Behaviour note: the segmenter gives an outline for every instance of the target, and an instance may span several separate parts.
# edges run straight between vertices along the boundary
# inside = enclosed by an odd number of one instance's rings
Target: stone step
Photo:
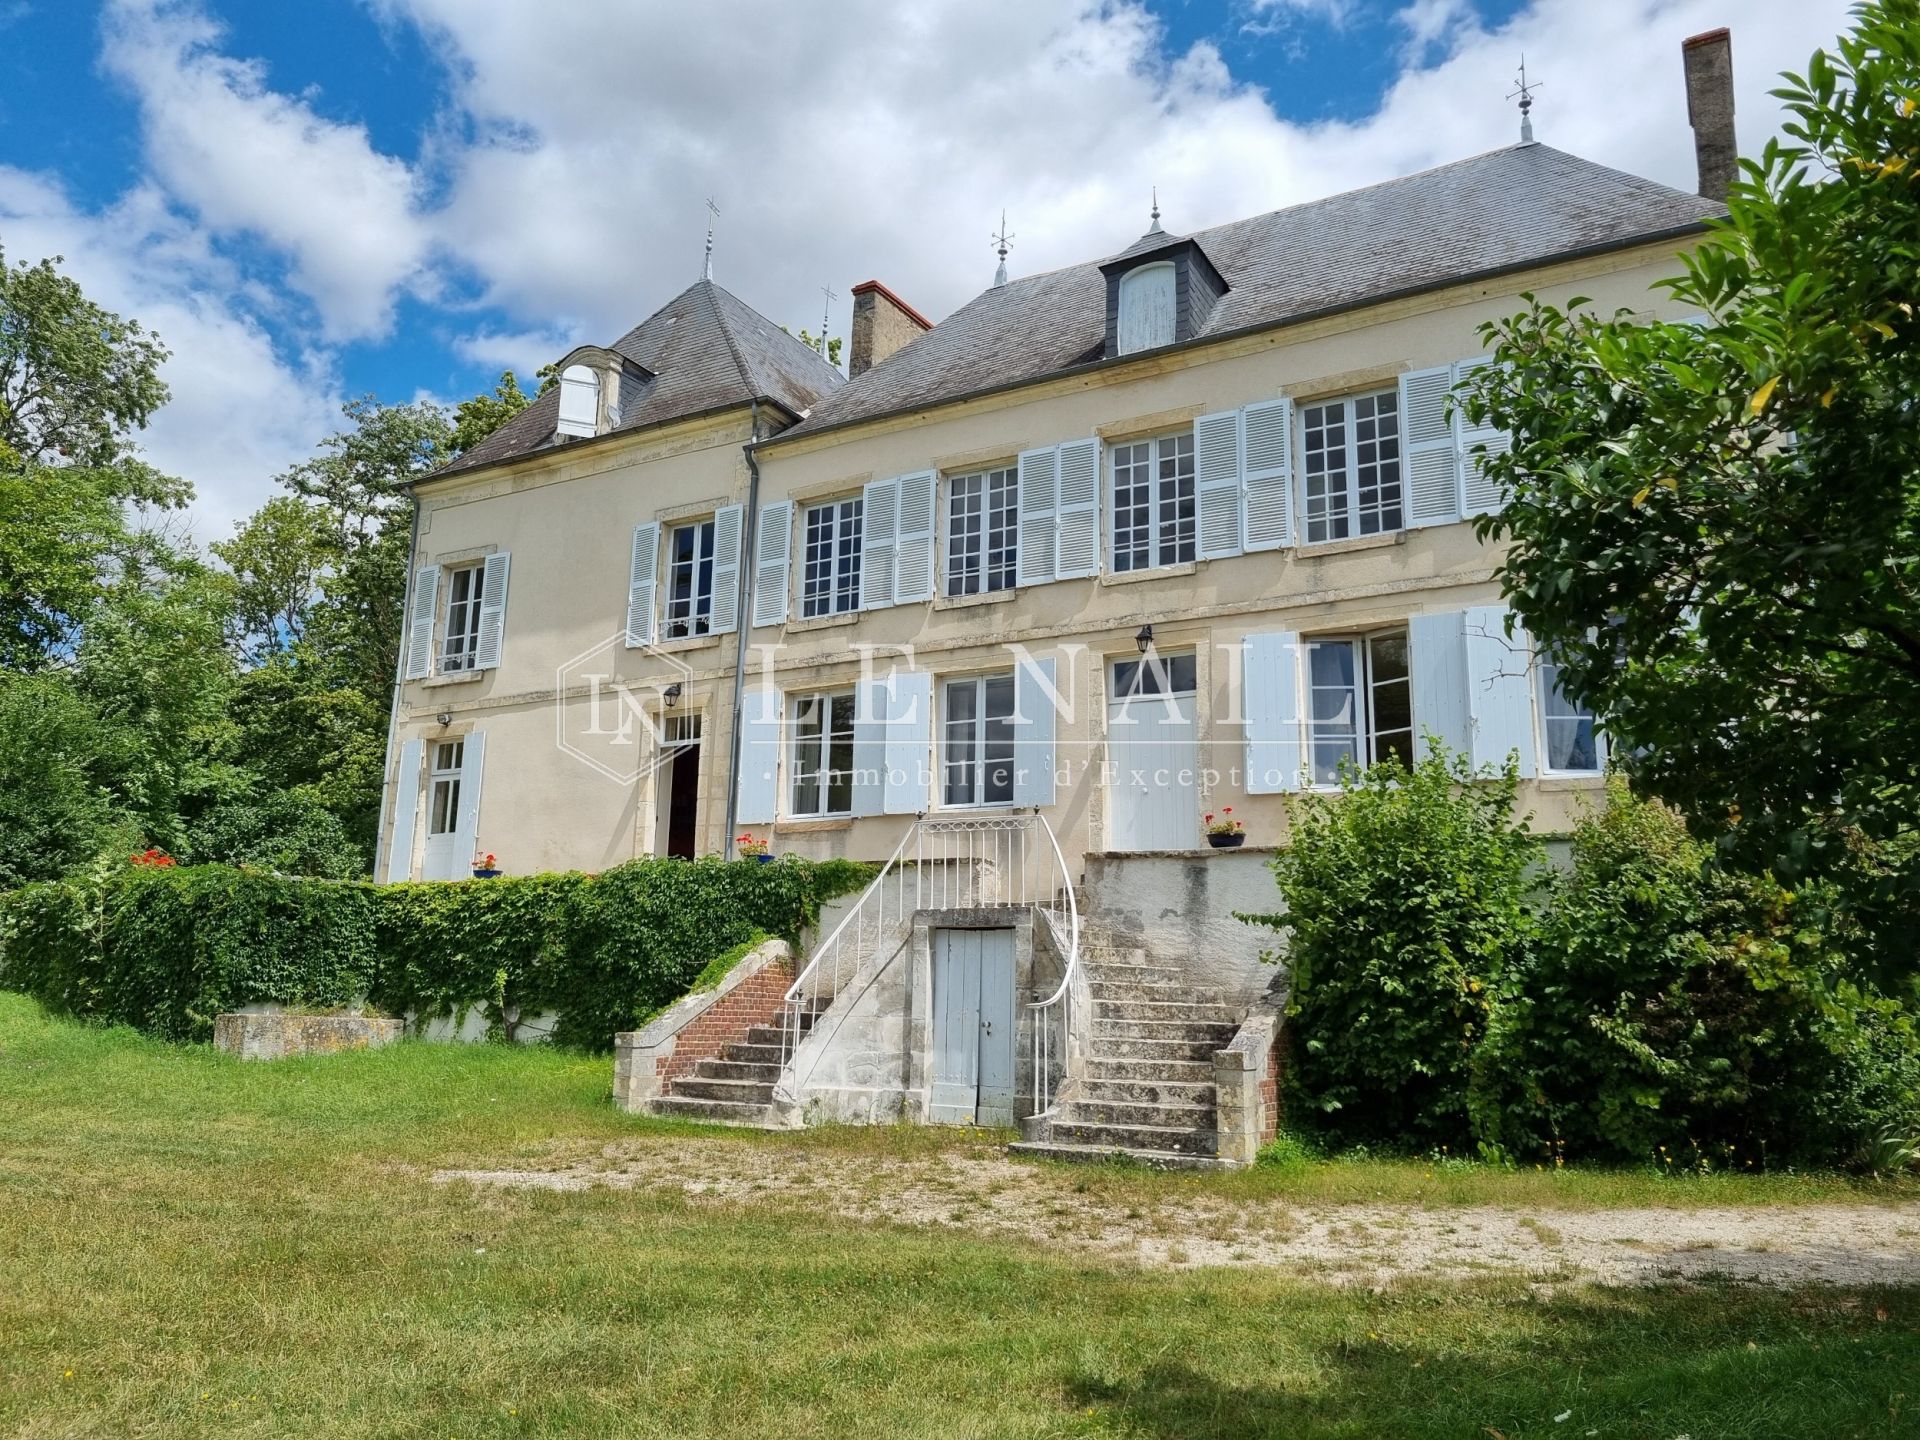
[[[1210,1001],[1213,997],[1204,991],[1187,984],[1170,981],[1089,980],[1088,993],[1095,1003],[1118,1001],[1177,1002]]]
[[[1085,1077],[1088,1082],[1125,1081],[1152,1083],[1211,1083],[1215,1074],[1211,1051],[1206,1056],[1198,1058],[1101,1054],[1089,1057],[1085,1062]]]
[[[1145,948],[1107,944],[1089,940],[1083,932],[1080,948],[1080,956],[1083,964],[1119,965],[1141,965],[1149,963]]]
[[[1177,1130],[1186,1129],[1212,1131],[1216,1129],[1216,1111],[1210,1095],[1206,1103],[1132,1103],[1098,1100],[1082,1096],[1063,1105],[1055,1126],[1063,1124],[1084,1124]]]
[[[1087,963],[1083,956],[1082,967],[1090,983],[1131,983],[1191,986],[1193,978],[1188,972],[1176,967],[1152,964],[1119,964]]]
[[[1204,1038],[1153,1038],[1096,1034],[1088,1040],[1091,1056],[1101,1059],[1144,1060],[1159,1063],[1170,1061],[1211,1061],[1213,1057],[1227,1042]]]
[[[1107,1039],[1131,1039],[1167,1042],[1204,1042],[1216,1049],[1224,1048],[1233,1038],[1238,1026],[1228,1021],[1157,1019],[1152,1020],[1110,1019],[1097,1014],[1091,1024],[1090,1047],[1105,1054],[1107,1047],[1100,1042]]]
[[[1240,1019],[1238,1008],[1216,1001],[1170,997],[1165,999],[1145,998],[1110,999],[1095,998],[1093,1012],[1095,1020],[1164,1021],[1198,1021],[1237,1027]]]
[[[1088,1102],[1214,1106],[1216,1102],[1216,1084],[1210,1079],[1204,1081],[1163,1079],[1157,1072],[1145,1079],[1082,1078],[1078,1097]],[[1207,1068],[1209,1077],[1212,1073],[1210,1064]]]
[[[723,1046],[722,1058],[733,1062],[770,1065],[778,1069],[790,1058],[791,1051],[786,1051],[778,1044],[736,1043]]]
[[[768,1105],[670,1095],[665,1095],[650,1102],[650,1113],[663,1116],[749,1126],[767,1126],[770,1121],[770,1109]]]
[[[783,1043],[796,1044],[799,1037],[803,1037],[811,1025],[803,1024],[799,1029],[796,1038],[792,1040],[788,1039],[790,1032],[786,1026],[766,1025],[755,1025],[748,1028],[746,1035],[746,1043],[756,1045],[770,1045],[777,1046]]]
[[[1050,1129],[1050,1139],[1055,1143],[1086,1145],[1126,1151],[1167,1151],[1180,1153],[1212,1155],[1216,1148],[1216,1132],[1211,1128],[1196,1128],[1080,1122],[1055,1122]]]
[[[757,1081],[770,1084],[777,1081],[781,1072],[780,1064],[771,1062],[747,1061],[725,1058],[705,1057],[698,1061],[693,1073],[703,1078]]]
[[[777,1073],[769,1080],[716,1078],[695,1074],[680,1077],[668,1083],[668,1095],[765,1106],[772,1102]]]
[[[1053,1142],[1016,1142],[1009,1145],[1009,1154],[1066,1162],[1095,1163],[1123,1160],[1157,1169],[1200,1171],[1230,1170],[1236,1167],[1230,1162],[1211,1154],[1197,1154],[1173,1151],[1151,1151],[1116,1149],[1111,1147]]]

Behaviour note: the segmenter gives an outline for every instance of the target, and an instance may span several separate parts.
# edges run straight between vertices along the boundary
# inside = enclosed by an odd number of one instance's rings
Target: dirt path
[[[1153,1267],[1236,1266],[1275,1268],[1340,1284],[1382,1284],[1400,1276],[1461,1277],[1492,1273],[1521,1274],[1541,1282],[1592,1280],[1616,1285],[1718,1277],[1763,1284],[1920,1284],[1920,1206],[1818,1205],[1756,1208],[1543,1210],[1239,1199],[1185,1186],[1091,1181],[1073,1167],[1016,1162],[992,1151],[951,1152],[904,1158],[799,1147],[678,1139],[620,1144],[586,1159],[558,1157],[547,1169],[440,1171],[434,1182],[571,1191],[598,1186],[676,1191],[698,1202],[810,1210],[868,1223],[900,1223],[1027,1240],[1104,1259]]]

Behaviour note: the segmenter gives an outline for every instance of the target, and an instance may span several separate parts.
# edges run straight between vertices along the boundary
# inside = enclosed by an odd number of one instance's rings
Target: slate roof
[[[786,333],[716,283],[702,279],[672,300],[609,347],[653,373],[637,402],[629,397],[617,434],[756,400],[772,401],[798,417],[846,380],[812,348]],[[526,456],[554,444],[558,410],[557,386],[436,474],[442,475]]]
[[[1536,144],[1496,150],[1420,173],[1191,234],[1230,286],[1191,345],[1465,280],[1695,231],[1705,219],[1726,213],[1721,205]],[[798,436],[1034,381],[1103,359],[1106,295],[1102,259],[989,288],[925,334],[816,404],[808,420],[779,437]],[[1151,234],[1129,245],[1122,255],[1179,239]]]

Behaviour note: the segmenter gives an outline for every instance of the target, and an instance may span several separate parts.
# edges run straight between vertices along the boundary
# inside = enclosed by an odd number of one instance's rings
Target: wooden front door
[[[930,1119],[935,1122],[1007,1126],[1014,1124],[1014,1040],[1015,1008],[1013,931],[1009,929],[935,929],[932,944],[933,1017]]]

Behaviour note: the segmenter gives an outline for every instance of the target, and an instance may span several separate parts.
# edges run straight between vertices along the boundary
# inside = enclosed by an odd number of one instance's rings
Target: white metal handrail
[[[1039,817],[1050,842],[1063,883],[1068,919],[1068,948],[1059,985],[1050,997],[1029,1006],[1033,1044],[1033,1113],[1038,1115],[1050,1108],[1052,1099],[1052,1057],[1054,1028],[1058,1027],[1060,1038],[1059,1053],[1063,1063],[1068,1059],[1071,1030],[1071,995],[1079,964],[1081,921],[1075,893],[1057,837],[1044,817]],[[1057,1017],[1050,1013],[1058,1007]]]

